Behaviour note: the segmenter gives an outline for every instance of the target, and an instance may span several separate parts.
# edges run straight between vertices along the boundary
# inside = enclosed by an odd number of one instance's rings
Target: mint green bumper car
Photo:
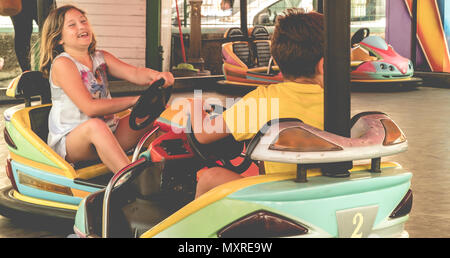
[[[411,174],[395,162],[381,162],[381,157],[397,154],[407,149],[407,140],[397,125],[385,114],[378,112],[367,112],[356,115],[352,120],[351,138],[342,137],[307,125],[298,120],[286,119],[269,123],[246,145],[239,170],[244,171],[254,162],[272,161],[297,164],[297,169],[283,173],[253,175],[218,186],[194,200],[195,183],[195,172],[215,159],[220,159],[225,167],[232,156],[224,157],[214,153],[226,147],[199,145],[188,131],[173,133],[174,126],[166,119],[159,119],[159,129],[154,132],[156,138],[144,152],[131,164],[115,175],[106,188],[91,194],[81,202],[76,215],[74,230],[79,237],[205,238],[280,237],[409,237],[404,228],[412,206]],[[322,175],[321,169],[333,170],[333,163],[363,160],[353,166],[348,177],[331,177]]]

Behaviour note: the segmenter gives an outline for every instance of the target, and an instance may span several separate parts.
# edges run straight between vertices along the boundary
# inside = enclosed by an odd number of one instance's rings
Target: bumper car
[[[283,78],[278,68],[274,63],[271,57],[269,34],[266,28],[262,26],[256,26],[248,32],[251,34],[250,38],[244,34],[239,28],[231,28],[227,30],[224,36],[226,42],[222,45],[223,73],[226,80],[218,82],[221,84],[254,88],[260,85],[268,85],[282,82]]]
[[[351,42],[352,46],[351,79],[353,85],[362,84],[403,84],[416,84],[422,81],[421,79],[413,77],[414,71],[412,62],[408,59],[401,56],[393,49],[391,45],[387,44],[384,39],[378,36],[370,36],[370,32],[368,28],[360,28],[352,37]]]
[[[204,145],[197,142],[192,132],[188,117],[179,120],[183,111],[171,106],[156,120],[154,129],[141,139],[142,143],[147,136],[153,138],[147,149],[133,159],[132,163],[114,175],[105,188],[90,194],[81,201],[75,219],[74,232],[81,238],[111,237],[168,238],[311,237],[409,237],[404,228],[412,206],[411,174],[395,162],[380,162],[382,157],[402,152],[407,149],[407,141],[402,131],[386,114],[379,112],[360,113],[352,118],[351,138],[342,137],[307,125],[296,119],[284,119],[269,121],[250,142],[236,142],[231,139]],[[206,166],[222,166],[240,173],[246,173],[259,162],[270,161],[297,164],[297,170],[265,175],[262,170],[240,179],[218,186],[194,200],[196,184],[196,171]],[[322,175],[321,169],[334,170],[333,163],[363,160],[360,164],[353,166],[348,177],[331,177]]]
[[[73,220],[80,201],[91,193],[105,188],[113,174],[100,160],[91,162],[82,162],[75,164],[70,164],[61,157],[46,144],[48,132],[48,116],[51,106],[50,90],[48,80],[42,77],[40,72],[33,71],[24,73],[12,81],[7,90],[8,96],[20,99],[25,99],[25,103],[8,109],[4,113],[5,123],[4,136],[9,152],[9,156],[6,162],[6,173],[12,185],[0,189],[0,213],[8,217],[13,217],[17,215],[32,215],[59,218],[67,220]],[[120,112],[119,117],[128,115],[129,111]],[[40,103],[30,101],[40,97]]]
[[[246,37],[239,28],[230,28],[224,35],[226,41],[231,41],[222,45],[223,69],[225,80],[218,83],[235,87],[248,87],[252,89],[259,86],[265,86],[283,81],[283,77],[273,59],[271,59],[269,34],[265,28],[261,26],[255,26],[251,32],[250,38]],[[410,60],[401,56],[379,36],[369,36],[370,32],[368,28],[361,28],[353,35],[351,40],[352,46],[351,79],[352,85],[371,84],[416,84],[422,81],[421,79],[412,77],[414,73],[413,65]]]

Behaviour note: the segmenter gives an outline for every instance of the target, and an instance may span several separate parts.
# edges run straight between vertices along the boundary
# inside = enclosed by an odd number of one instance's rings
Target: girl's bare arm
[[[78,108],[89,117],[95,117],[113,114],[124,110],[134,105],[139,97],[134,96],[132,97],[121,97],[109,99],[94,99],[84,85],[75,64],[70,59],[62,57],[54,61],[52,68],[52,75],[50,79],[52,80],[54,84],[60,86]]]

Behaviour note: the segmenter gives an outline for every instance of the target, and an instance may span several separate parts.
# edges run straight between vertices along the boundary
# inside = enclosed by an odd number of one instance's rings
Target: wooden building
[[[168,71],[170,68],[171,36],[170,20],[171,14],[171,1],[149,0],[99,0],[95,1],[89,0],[56,0],[57,6],[61,6],[65,4],[72,4],[85,11],[94,31],[98,44],[98,49],[103,49],[110,52],[122,60],[133,65],[140,66],[145,66],[160,70]]]

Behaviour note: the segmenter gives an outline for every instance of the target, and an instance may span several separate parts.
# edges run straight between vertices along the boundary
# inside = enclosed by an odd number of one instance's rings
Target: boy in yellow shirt
[[[285,81],[281,83],[258,88],[248,94],[221,115],[210,120],[204,111],[201,116],[192,111],[191,116],[192,124],[202,124],[202,128],[192,127],[195,137],[199,143],[206,144],[214,142],[231,135],[238,141],[251,139],[258,131],[264,125],[269,121],[276,118],[297,118],[310,125],[323,129],[324,106],[323,73],[324,39],[324,24],[323,15],[315,12],[305,13],[297,9],[288,9],[283,16],[278,18],[272,39],[272,55],[279,67]],[[230,181],[242,178],[242,176],[230,170],[220,167],[212,167],[202,173],[198,181],[196,195],[197,197],[217,186]],[[296,164],[285,164],[269,162],[265,162],[265,174],[296,170]],[[217,129],[212,133],[203,129],[205,123]]]

